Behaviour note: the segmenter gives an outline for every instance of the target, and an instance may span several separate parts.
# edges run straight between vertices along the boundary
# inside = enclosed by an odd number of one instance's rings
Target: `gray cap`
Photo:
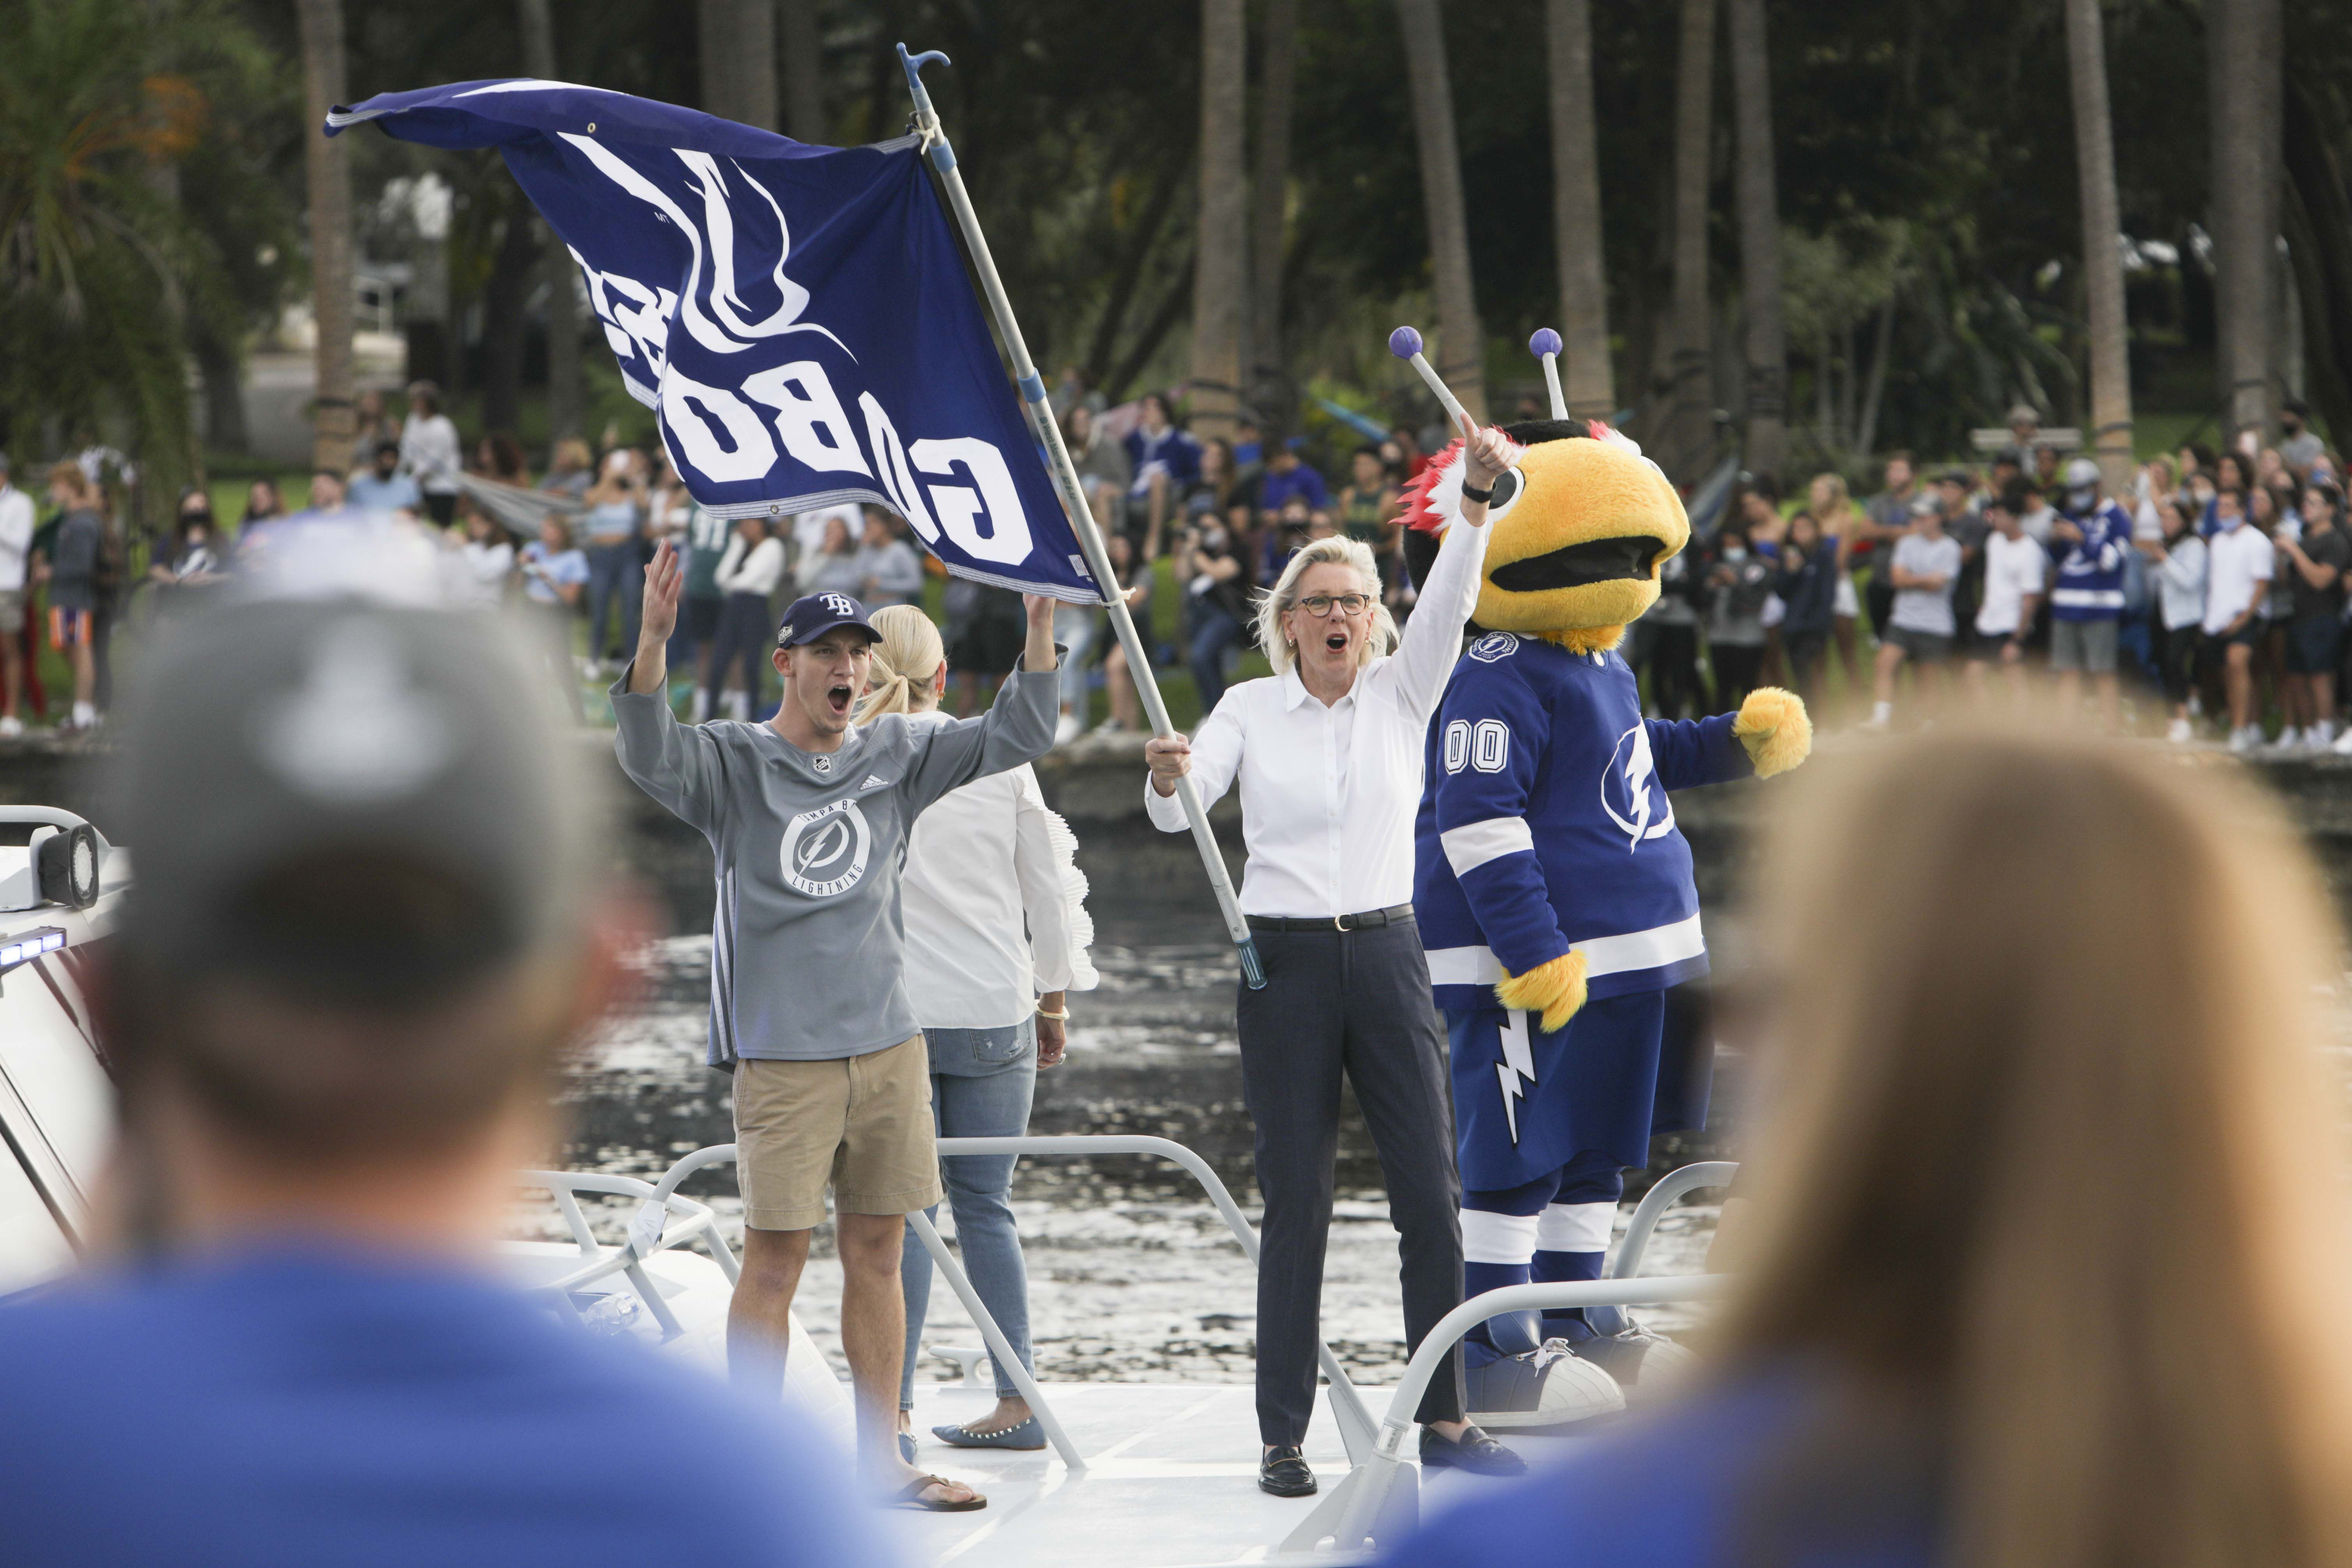
[[[577,927],[593,805],[581,751],[556,717],[551,686],[522,630],[490,613],[397,605],[338,595],[238,604],[199,614],[165,632],[142,659],[142,676],[123,715],[112,779],[117,837],[131,850],[135,870],[121,928],[125,959],[186,974],[236,973],[325,996],[415,999],[507,963]]]

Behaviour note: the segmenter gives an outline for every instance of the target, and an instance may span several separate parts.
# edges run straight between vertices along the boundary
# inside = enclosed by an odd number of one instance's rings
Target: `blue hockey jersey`
[[[2053,616],[2063,620],[2116,619],[2125,607],[2126,560],[2133,552],[2133,525],[2129,514],[2116,502],[2110,500],[2095,505],[2087,516],[2066,515],[2084,534],[2066,551],[2057,564],[2051,599]]]
[[[1707,971],[1689,846],[1678,830],[1667,791],[1750,776],[1754,769],[1727,714],[1684,722],[1643,719],[1635,675],[1616,653],[1580,655],[1539,639],[1495,633],[1476,640],[1459,661],[1426,740],[1424,795],[1417,816],[1415,904],[1437,1005],[1451,1011],[1499,1007],[1493,985],[1577,949],[1587,954],[1588,995],[1595,999],[1671,986]]]

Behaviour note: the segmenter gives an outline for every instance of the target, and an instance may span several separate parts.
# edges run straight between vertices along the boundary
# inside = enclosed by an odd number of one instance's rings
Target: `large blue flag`
[[[915,137],[847,150],[814,146],[674,106],[571,84],[515,79],[377,96],[329,116],[327,134],[371,120],[398,138],[446,148],[495,147],[581,267],[590,300],[631,394],[655,409],[668,454],[694,498],[720,517],[786,514],[844,502],[875,502],[895,510],[955,574],[1085,603],[1099,599],[1003,366],[949,223],[928,184]]]

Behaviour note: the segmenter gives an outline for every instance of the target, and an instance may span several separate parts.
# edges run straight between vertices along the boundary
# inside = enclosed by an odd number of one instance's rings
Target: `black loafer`
[[[1264,1454],[1257,1483],[1261,1490],[1277,1497],[1293,1498],[1315,1495],[1319,1488],[1314,1474],[1304,1459],[1299,1446],[1276,1447]]]
[[[1426,1425],[1420,1429],[1420,1459],[1424,1468],[1451,1468],[1483,1476],[1511,1477],[1526,1473],[1525,1460],[1475,1425],[1467,1427],[1459,1440],[1450,1439]]]

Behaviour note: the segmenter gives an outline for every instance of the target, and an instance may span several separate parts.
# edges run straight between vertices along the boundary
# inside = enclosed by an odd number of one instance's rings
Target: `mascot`
[[[1554,418],[1504,426],[1517,449],[1488,500],[1489,547],[1471,636],[1427,737],[1414,897],[1435,997],[1449,1024],[1467,1295],[1507,1285],[1600,1279],[1627,1166],[1646,1165],[1651,1134],[1704,1123],[1713,1047],[1705,983],[1707,964],[1689,846],[1677,828],[1669,791],[1787,771],[1808,756],[1811,728],[1801,700],[1781,689],[1754,690],[1738,712],[1689,721],[1645,720],[1634,673],[1617,651],[1629,626],[1658,598],[1661,565],[1689,542],[1690,526],[1675,488],[1626,437],[1566,416],[1552,362],[1559,340],[1547,331],[1533,342],[1551,384]],[[1624,1393],[1687,1353],[1611,1308],[1544,1312],[1539,1334],[1523,1314],[1486,1322],[1465,1343],[1472,1420],[1487,1428],[1540,1427],[1623,1405]],[[1460,510],[1463,482],[1458,440],[1416,479],[1408,496],[1406,556],[1417,581]]]

